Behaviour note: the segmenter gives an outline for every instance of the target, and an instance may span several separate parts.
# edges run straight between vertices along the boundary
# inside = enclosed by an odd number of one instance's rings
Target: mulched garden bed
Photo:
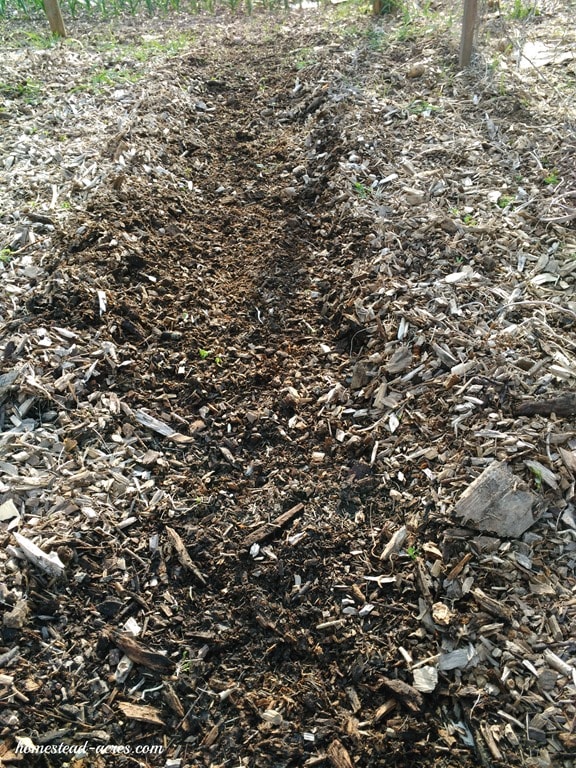
[[[457,72],[457,37],[442,13],[406,34],[405,21],[336,10],[246,17],[223,14],[79,24],[72,40],[44,49],[23,45],[21,26],[5,23],[0,98],[4,169],[0,174],[1,302],[0,313],[0,596],[3,612],[0,664],[2,764],[52,766],[377,766],[572,766],[576,749],[576,517],[574,512],[576,343],[574,170],[575,166],[574,59],[518,69],[505,42],[511,29],[494,11],[489,46],[467,73]],[[532,19],[530,38],[570,49],[559,9]],[[191,41],[175,55],[139,56],[152,39],[159,48],[185,31]],[[499,48],[498,70],[483,64]],[[490,472],[502,472],[482,499]]]

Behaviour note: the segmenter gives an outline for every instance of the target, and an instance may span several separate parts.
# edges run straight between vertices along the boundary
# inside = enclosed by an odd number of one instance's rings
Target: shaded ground
[[[574,168],[574,116],[559,97],[575,75],[568,67],[555,83],[559,114],[552,114],[540,73],[504,82],[479,70],[457,74],[455,40],[445,28],[398,33],[398,25],[314,15],[282,18],[189,18],[194,43],[174,57],[151,62],[135,54],[147,42],[137,21],[117,28],[118,46],[103,54],[101,30],[92,30],[84,45],[28,53],[5,66],[7,124],[13,125],[4,171],[13,202],[1,215],[7,242],[16,253],[3,274],[6,300],[1,338],[3,384],[2,495],[20,514],[18,530],[63,561],[66,578],[56,579],[21,558],[7,521],[3,531],[2,732],[6,764],[64,765],[69,757],[16,753],[19,744],[90,746],[73,765],[236,766],[570,766],[574,759],[575,623],[574,414],[518,416],[518,404],[570,393],[574,374],[574,232],[570,209]],[[495,459],[507,461],[540,499],[541,519],[518,541],[462,528],[452,509],[461,492]],[[15,94],[14,71],[29,84],[51,76],[48,102]],[[147,655],[127,639],[128,619],[137,623]],[[427,693],[414,672],[420,665],[438,678]],[[130,755],[98,756],[97,747],[132,749]],[[168,41],[175,36],[164,22],[149,33]],[[382,556],[404,525],[407,538]],[[123,677],[123,652],[133,661]]]

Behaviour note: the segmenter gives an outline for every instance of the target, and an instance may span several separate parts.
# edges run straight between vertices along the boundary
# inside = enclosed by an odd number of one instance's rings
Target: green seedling
[[[41,91],[41,87],[40,83],[39,83],[28,80],[14,85],[11,84],[0,83],[0,97],[8,99],[14,99],[19,98],[30,104],[34,103],[39,98]]]
[[[211,350],[207,350],[199,347],[198,351],[199,357],[204,360],[208,359],[213,354]],[[218,366],[222,366],[222,357],[216,354],[213,358],[214,363]]]
[[[409,558],[414,561],[418,558],[419,554],[419,550],[414,545],[411,545],[407,548],[406,552]]]
[[[316,63],[316,57],[313,49],[309,47],[301,47],[290,52],[295,55],[294,60],[294,65],[298,71],[302,70]]]
[[[530,471],[532,472],[534,479],[534,483],[536,490],[541,491],[542,487],[542,475],[541,471],[534,467],[530,467]]]
[[[506,208],[508,206],[513,202],[514,198],[510,196],[505,195],[501,195],[498,200],[497,203],[498,207],[502,209]]]
[[[354,190],[358,196],[362,199],[368,198],[371,190],[366,186],[360,182],[354,182],[353,186]]]
[[[558,184],[559,180],[559,178],[558,173],[554,170],[549,172],[548,172],[546,176],[543,179],[543,180],[545,184],[554,185]]]
[[[180,664],[180,671],[186,673],[190,672],[191,668],[191,661],[188,657],[188,651],[185,650],[182,655],[182,658]]]
[[[411,114],[419,114],[424,116],[428,116],[435,112],[439,112],[440,108],[429,103],[429,102],[422,100],[416,100],[409,105],[408,110]]]

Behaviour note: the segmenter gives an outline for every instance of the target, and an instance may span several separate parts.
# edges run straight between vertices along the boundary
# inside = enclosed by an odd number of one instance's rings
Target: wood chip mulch
[[[576,755],[576,384],[576,268],[574,59],[568,55],[517,67],[508,25],[494,8],[484,20],[481,55],[467,73],[457,72],[457,32],[441,12],[406,32],[405,18],[377,20],[336,7],[332,11],[129,19],[68,25],[73,39],[44,49],[22,41],[26,25],[5,22],[0,77],[3,167],[0,171],[0,519],[0,764],[11,766],[248,766],[252,768],[397,766],[570,768]],[[525,21],[523,32],[544,51],[574,48],[569,8]],[[161,55],[184,32],[190,36],[184,49]]]

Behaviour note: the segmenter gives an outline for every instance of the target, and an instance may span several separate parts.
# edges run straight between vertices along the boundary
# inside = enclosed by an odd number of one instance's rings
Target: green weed
[[[514,200],[514,198],[510,196],[506,195],[501,195],[498,199],[497,204],[499,208],[503,209],[509,206]]]
[[[0,83],[0,97],[8,99],[21,99],[27,103],[32,103],[36,102],[41,92],[41,85],[36,82],[27,80],[16,84]]]
[[[371,193],[371,189],[360,182],[356,181],[353,185],[354,190],[360,199],[365,199],[369,197]]]
[[[114,87],[124,83],[135,83],[143,77],[142,73],[131,71],[125,68],[119,69],[109,69],[105,68],[96,70],[90,78],[89,83],[79,84],[76,87],[77,90],[91,90],[98,91],[106,87]]]
[[[192,668],[191,661],[188,656],[188,651],[184,650],[180,664],[180,671],[186,673],[190,672],[191,668]]]
[[[414,561],[418,558],[419,554],[420,554],[418,549],[414,545],[410,545],[409,547],[408,545],[406,552],[409,558]]]
[[[203,360],[207,360],[213,355],[212,359],[217,366],[221,366],[223,364],[223,360],[221,356],[217,354],[213,354],[212,350],[207,350],[199,347],[198,351],[199,357]]]
[[[298,50],[299,56],[295,63],[295,66],[298,71],[302,70],[310,66],[314,63],[314,59],[310,48],[302,48]]]
[[[545,175],[543,179],[545,184],[554,185],[558,184],[559,180],[559,175],[554,169]]]
[[[141,43],[132,47],[128,47],[125,51],[126,55],[131,56],[139,62],[146,62],[160,55],[176,55],[187,49],[193,41],[193,36],[183,33],[169,40],[165,41],[147,37],[143,39]]]
[[[540,12],[536,6],[530,3],[524,4],[523,0],[514,0],[513,7],[509,14],[510,18],[521,21],[528,19],[528,18],[538,16]]]
[[[440,108],[429,103],[429,102],[422,100],[416,100],[409,105],[408,110],[411,114],[419,114],[425,116],[430,116],[432,113],[440,111]]]
[[[534,483],[536,490],[540,491],[542,488],[542,475],[541,471],[533,467],[530,467],[530,470],[533,475]]]

